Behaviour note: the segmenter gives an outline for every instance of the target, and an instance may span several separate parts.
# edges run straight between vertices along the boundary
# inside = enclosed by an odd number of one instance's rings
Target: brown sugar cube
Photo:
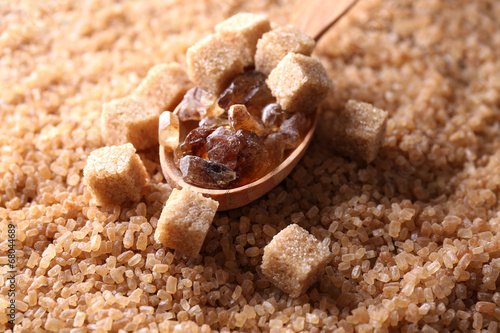
[[[172,111],[182,99],[187,90],[189,90],[193,85],[190,81],[184,69],[177,63],[170,63],[166,64],[159,64],[151,68],[145,78],[134,92],[133,96],[148,100],[153,105],[158,107],[159,111]]]
[[[115,145],[127,143],[132,143],[136,149],[140,150],[148,148],[152,146],[158,145],[158,125],[160,112],[157,106],[151,104],[149,101],[132,97],[125,97],[123,98],[114,100],[104,104],[101,116],[101,131],[103,139],[107,145]]]
[[[196,85],[213,94],[217,95],[224,90],[235,76],[243,72],[244,67],[238,46],[217,34],[213,34],[206,37],[188,49],[187,54],[188,73],[189,77]]]
[[[98,205],[104,206],[109,205],[120,204],[126,201],[140,201],[142,188],[149,183],[149,177],[144,165],[132,144],[128,143],[123,145],[117,146],[104,147],[93,151],[89,156],[84,171],[84,182],[95,199]]]
[[[337,152],[355,159],[360,159],[368,163],[372,162],[376,157],[383,140],[385,133],[388,114],[386,111],[379,109],[368,103],[365,103],[354,100],[349,100],[345,106],[335,118],[331,132],[333,139],[333,146]]]
[[[314,40],[291,25],[286,25],[288,26],[279,27],[264,34],[257,44],[257,47],[255,55],[255,66],[256,70],[265,74],[268,75],[289,52],[291,52],[310,56],[315,46],[315,42]]]
[[[288,53],[272,71],[266,82],[270,88],[273,95],[282,108],[289,112],[300,112],[309,113],[314,112],[319,104],[328,94],[333,85],[326,71],[319,61],[310,57],[300,54],[292,53]]]
[[[256,50],[258,41],[264,33],[268,32],[271,28],[270,23],[266,15],[259,15],[247,13],[239,13],[215,26],[215,30],[223,37],[232,41],[240,51],[240,57],[245,67],[254,65],[254,57]]]
[[[161,213],[154,236],[156,242],[161,243],[165,246],[178,252],[190,256],[198,255],[217,210],[219,203],[185,187],[181,190],[174,189]]]
[[[164,111],[161,115],[159,119],[159,141],[160,145],[172,151],[179,145],[179,120],[178,116],[173,113],[169,111]]]
[[[331,257],[329,249],[312,235],[296,224],[291,224],[273,237],[272,241],[264,248],[263,261],[261,266],[263,274],[274,284],[284,292],[295,298],[299,296],[308,289],[311,284],[315,282],[317,278],[322,272],[325,266]]]

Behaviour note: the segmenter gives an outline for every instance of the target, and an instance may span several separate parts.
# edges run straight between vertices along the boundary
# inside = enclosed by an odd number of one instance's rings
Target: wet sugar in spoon
[[[183,100],[173,112],[163,112],[159,123],[160,159],[163,173],[168,183],[175,188],[188,187],[219,202],[219,211],[241,207],[260,197],[276,186],[290,173],[305,153],[315,131],[318,115],[318,105],[328,94],[332,86],[326,71],[318,61],[310,57],[316,41],[358,1],[315,1],[298,3],[295,10],[303,14],[293,19],[296,27],[288,26],[271,29],[269,21],[264,15],[238,14],[216,26],[216,33],[208,36],[189,49],[187,54],[188,74],[196,86],[187,92]]]

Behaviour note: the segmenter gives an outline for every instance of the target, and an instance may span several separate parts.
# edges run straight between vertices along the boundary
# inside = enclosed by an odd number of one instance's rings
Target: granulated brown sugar
[[[288,178],[268,195],[241,209],[217,214],[198,257],[184,259],[154,242],[154,231],[163,206],[172,190],[164,183],[155,149],[139,153],[152,179],[137,204],[99,208],[83,184],[83,169],[90,152],[104,145],[100,135],[100,115],[103,103],[131,94],[153,65],[178,60],[184,67],[187,48],[211,32],[216,24],[238,12],[264,12],[280,25],[288,23],[293,3],[261,1],[112,1],[76,2],[51,0],[42,2],[14,1],[1,6],[0,61],[0,221],[1,229],[0,258],[0,330],[10,331],[9,304],[9,224],[15,225],[16,241],[15,307],[17,331],[83,332],[87,331],[192,332],[223,331],[395,332],[498,331],[500,296],[496,286],[500,268],[500,222],[498,197],[500,189],[499,78],[500,5],[493,1],[363,1],[318,43],[314,56],[322,61],[335,85],[320,122],[322,126],[308,153]],[[268,281],[260,272],[263,250],[273,236],[293,222],[298,224],[327,246],[334,255],[323,276],[300,297],[291,299]],[[367,165],[333,155],[327,141],[329,124],[350,98],[366,102],[389,112],[385,140],[375,160]]]

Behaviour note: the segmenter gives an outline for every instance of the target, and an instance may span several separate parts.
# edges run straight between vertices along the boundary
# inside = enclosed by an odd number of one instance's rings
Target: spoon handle
[[[342,18],[359,0],[299,0],[295,5],[292,18],[294,26],[311,37],[317,42],[327,30]]]

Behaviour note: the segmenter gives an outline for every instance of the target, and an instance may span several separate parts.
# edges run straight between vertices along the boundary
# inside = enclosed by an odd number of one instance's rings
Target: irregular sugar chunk
[[[319,275],[322,273],[325,266],[330,259],[331,255],[327,246],[323,244],[307,231],[296,224],[291,224],[273,237],[271,241],[264,249],[261,268],[264,275],[274,284],[284,292],[295,298],[299,296],[308,289],[311,284],[315,282]]]
[[[262,111],[262,115],[261,118],[264,125],[267,129],[273,131],[277,131],[283,122],[285,118],[285,113],[281,107],[278,103],[273,103],[266,105]]]
[[[334,149],[339,153],[354,159],[362,160],[368,163],[372,162],[375,158],[382,143],[385,133],[388,114],[386,111],[377,108],[370,104],[353,100],[349,100],[344,107],[337,115],[332,125],[328,130],[331,135]]]
[[[183,156],[183,155],[180,144],[175,150],[174,148],[173,155],[173,160],[176,167],[179,168],[179,164],[180,160]]]
[[[275,132],[277,133],[272,133],[268,135],[265,141],[266,148],[268,149],[270,158],[271,164],[275,166],[279,165],[284,159],[284,153],[285,145],[281,133]]]
[[[315,41],[311,38],[297,29],[290,25],[276,28],[264,34],[261,39],[258,40],[255,56],[255,69],[267,75],[268,75],[289,52],[291,52],[310,56],[315,46]]]
[[[187,188],[183,188],[182,190],[174,189],[163,209],[156,228],[154,236],[155,241],[184,255],[193,256],[197,255],[201,249],[209,228],[212,222],[218,207],[218,202],[204,196]]]
[[[220,116],[225,111],[218,106],[217,99],[213,95],[202,89],[197,87],[188,90],[181,101],[174,111],[178,116],[181,121],[195,120],[198,121],[206,117]]]
[[[268,32],[271,28],[270,23],[266,15],[259,15],[248,13],[239,13],[215,26],[215,31],[225,38],[229,40],[237,47],[240,52],[239,56],[242,60],[245,67],[252,66],[254,63],[254,57],[256,50],[258,41],[264,33]]]
[[[225,89],[236,75],[243,72],[244,66],[242,61],[239,56],[241,52],[236,45],[217,34],[213,34],[206,37],[188,49],[187,54],[188,73],[189,77],[196,85],[213,94],[218,94]]]
[[[230,107],[228,113],[229,122],[232,129],[235,131],[242,129],[248,130],[253,132],[260,136],[265,134],[266,130],[260,120],[256,118],[249,113],[244,105],[239,104],[235,104]]]
[[[272,165],[272,156],[269,156],[269,152],[263,140],[256,133],[243,129],[241,129],[236,132],[236,136],[240,142],[240,148],[238,156],[238,169],[241,173],[239,185],[243,185],[260,178],[267,173]]]
[[[308,119],[303,113],[299,112],[300,113],[295,113],[289,118],[284,121],[277,132],[281,137],[283,141],[285,149],[292,149],[297,147],[300,143],[308,127]]]
[[[101,131],[103,139],[107,145],[116,145],[128,143],[132,143],[136,149],[140,150],[158,145],[158,127],[159,117],[161,112],[157,105],[152,104],[148,100],[131,97],[125,97],[123,98],[114,100],[104,104],[101,116]]]
[[[203,118],[199,123],[200,128],[201,126],[212,127],[212,126],[219,127],[221,126],[226,128],[230,128],[229,119],[228,121],[227,115],[220,115],[222,116],[207,117]]]
[[[208,127],[202,126],[194,129],[189,132],[184,141],[180,146],[180,150],[183,156],[189,155],[193,155],[201,157],[206,157],[206,152],[205,145],[207,138],[211,133],[215,131],[216,127]]]
[[[170,150],[173,150],[178,147],[179,143],[179,120],[177,116],[171,112],[166,111],[160,116],[159,123],[159,141],[160,145]]]
[[[270,88],[273,95],[285,111],[292,112],[297,112],[312,113],[328,94],[334,85],[329,78],[326,71],[319,61],[310,57],[300,54],[292,53],[288,53],[271,72],[266,82]]]
[[[160,64],[156,65],[149,70],[146,77],[134,92],[133,96],[148,100],[152,104],[158,107],[160,111],[173,110],[180,101],[185,93],[193,86],[184,70],[179,63],[169,63],[167,64]]]
[[[240,141],[234,132],[229,129],[223,127],[219,127],[207,137],[205,148],[207,153],[208,159],[213,162],[219,163],[233,170],[236,168],[238,159],[238,153],[240,149]]]
[[[125,144],[120,146],[105,147],[95,150],[89,155],[84,171],[84,182],[95,199],[98,205],[106,206],[104,205],[120,204],[128,200],[133,201],[138,201],[141,197],[141,191],[143,187],[149,183],[149,177],[143,164],[140,158],[135,152],[136,151],[132,144]]]
[[[181,158],[179,164],[184,181],[194,185],[206,188],[224,188],[228,186],[238,178],[239,174],[235,171],[219,163],[209,161],[199,157],[189,155]]]
[[[236,77],[220,96],[218,102],[220,107],[229,110],[230,106],[237,104],[242,104],[246,106],[248,111],[252,114],[260,117],[261,111],[267,104],[275,102],[270,90],[266,83],[266,78],[264,74],[254,71],[250,71],[239,75]]]

